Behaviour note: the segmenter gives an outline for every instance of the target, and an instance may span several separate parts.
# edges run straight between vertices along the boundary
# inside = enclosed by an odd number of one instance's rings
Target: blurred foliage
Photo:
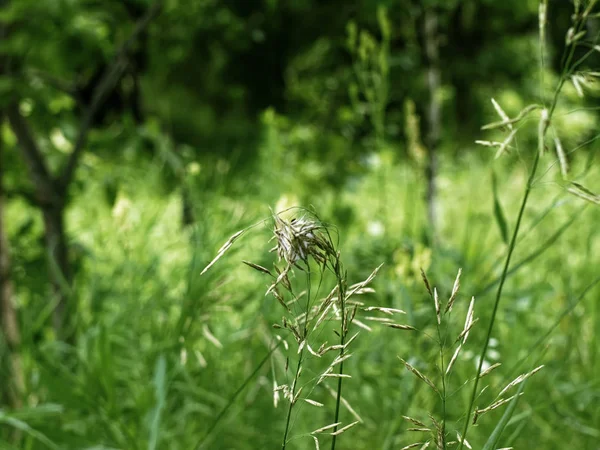
[[[279,447],[285,414],[273,405],[273,376],[284,372],[286,353],[280,348],[251,376],[275,342],[271,324],[280,320],[279,304],[264,296],[264,281],[241,263],[242,259],[270,266],[269,225],[260,225],[202,278],[198,274],[233,233],[289,206],[313,207],[324,221],[334,225],[350,281],[362,280],[384,262],[375,283],[377,304],[406,310],[408,322],[424,333],[408,335],[381,328],[364,334],[346,370],[354,376],[345,387],[345,397],[365,421],[340,439],[340,449],[396,449],[411,443],[400,415],[423,416],[437,407],[398,363],[397,354],[434,374],[434,317],[419,275],[422,267],[447,298],[459,266],[464,270],[457,317],[463,317],[470,295],[476,295],[479,323],[454,377],[464,380],[473,375],[506,246],[493,214],[496,196],[511,232],[526,178],[524,169],[536,148],[537,121],[524,121],[509,156],[493,162],[493,151],[473,144],[476,139],[503,140],[504,131],[482,132],[480,126],[499,119],[490,100],[493,96],[511,118],[529,104],[548,102],[559,75],[561,54],[574,2],[549,1],[548,43],[540,70],[537,0],[390,0],[328,1],[164,0],[161,11],[127,52],[125,72],[95,117],[67,204],[66,223],[74,280],[69,294],[77,306],[75,343],[56,340],[50,321],[53,306],[42,217],[31,197],[33,187],[11,126],[2,122],[2,183],[7,195],[3,212],[10,244],[26,387],[22,409],[0,404],[0,448],[121,449],[250,449]],[[582,86],[567,82],[546,141],[548,150],[528,208],[498,324],[490,363],[500,359],[508,371],[491,374],[489,381],[495,388],[510,380],[508,369],[530,355],[549,366],[528,387],[503,445],[518,448],[596,448],[600,432],[599,288],[595,287],[533,354],[529,349],[598,275],[600,210],[568,194],[556,159],[554,137],[559,137],[571,163],[570,178],[599,193],[597,81],[586,77]],[[90,105],[95,87],[152,2],[145,0],[11,0],[1,5],[0,22],[7,35],[0,42],[0,111],[16,101],[54,174],[73,150],[83,115]],[[443,125],[439,177],[440,244],[428,240],[424,198],[425,116],[428,98],[423,30],[424,10],[434,9],[440,20],[441,98]],[[299,434],[330,423],[331,411],[304,408],[295,420],[293,448],[313,448],[313,441]],[[497,411],[484,419],[469,439],[479,449],[500,417]],[[246,386],[212,434],[210,425],[247,379]],[[459,422],[467,391],[458,391],[448,414]],[[578,70],[598,68],[597,50]],[[0,338],[0,360],[5,359],[9,349]],[[596,18],[587,30],[592,37],[599,32]],[[492,192],[492,166],[497,176],[497,196]],[[316,401],[329,398],[324,390],[313,393]]]

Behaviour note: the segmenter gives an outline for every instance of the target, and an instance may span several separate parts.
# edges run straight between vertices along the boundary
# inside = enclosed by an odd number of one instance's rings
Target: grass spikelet
[[[433,296],[435,308],[436,317],[438,325],[442,324],[441,323],[441,314],[439,301],[437,289],[435,287],[434,289],[434,294]]]
[[[369,332],[372,332],[372,328],[365,324],[359,320],[355,319],[354,321],[353,319],[353,323],[359,327]]]
[[[482,139],[478,139],[474,142],[478,145],[481,145],[485,147],[500,147],[502,144],[502,142],[494,141],[487,141]]]
[[[332,367],[348,359],[352,356],[352,353],[350,353],[343,356],[338,356],[331,364]]]
[[[545,149],[545,140],[546,132],[548,128],[550,122],[550,118],[548,109],[544,108],[541,112],[540,117],[538,128],[538,143],[539,157],[543,156]]]
[[[380,317],[368,316],[363,318],[365,319],[363,320],[379,322],[385,324],[393,323],[392,322],[393,319],[392,319],[388,317]]]
[[[208,325],[204,324],[202,328],[203,336],[216,347],[220,349],[224,348],[223,347],[222,343],[214,336],[208,327]]]
[[[313,439],[315,444],[315,448],[316,450],[320,450],[319,442],[317,437],[316,436],[312,436]]]
[[[499,362],[492,365],[485,370],[480,374],[479,378],[482,378],[492,372],[493,370],[502,365],[502,363],[499,363]]]
[[[465,445],[464,446],[468,447],[467,448],[472,450],[472,446],[470,444],[467,440],[462,438],[459,432],[456,432],[458,442],[459,442]]]
[[[383,265],[384,264],[380,264],[364,281],[354,284],[348,288],[346,296],[346,300],[355,295],[361,290],[365,288],[369,284],[370,284],[377,274]]]
[[[400,449],[401,450],[407,450],[416,448],[426,444],[428,443],[418,442],[416,443],[410,444]]]
[[[273,383],[273,400],[274,408],[277,408],[279,401],[280,396],[279,393],[279,387],[277,384],[276,380],[274,378]]]
[[[571,82],[577,93],[580,98],[582,98],[585,96],[584,93],[582,86],[585,80],[582,76],[578,74],[575,74],[571,76]]]
[[[493,403],[489,406],[483,409],[476,409],[473,419],[473,424],[475,424],[480,416],[488,412],[498,408],[508,403],[515,398],[524,394],[521,392],[505,399],[501,399]]]
[[[499,147],[504,143],[496,141],[480,140],[475,140],[475,144],[481,145],[485,147]]]
[[[297,391],[295,395],[293,397],[291,401],[292,404],[295,404],[299,398],[300,395],[303,389],[303,387],[300,387]]]
[[[575,182],[571,182],[571,185],[567,188],[568,192],[572,193],[574,195],[592,203],[596,204],[600,204],[600,195],[595,194],[583,186]]]
[[[328,430],[336,427],[340,425],[341,423],[342,422],[337,422],[325,426],[311,432],[311,434],[316,434],[324,432]]]
[[[562,178],[566,180],[568,176],[569,168],[569,164],[561,142],[557,135],[554,139],[555,148],[559,161]]]
[[[429,386],[439,395],[440,393],[436,386],[435,385],[429,378],[422,374],[419,370],[415,368],[406,361],[401,358],[399,358],[404,364],[407,369],[424,382]]]
[[[419,427],[426,427],[426,425],[422,422],[414,418],[408,416],[404,416],[403,414],[402,418],[411,423],[418,426]]]
[[[302,400],[306,401],[305,402],[313,406],[319,407],[323,407],[324,405],[325,404],[306,398]]]
[[[428,292],[431,297],[433,297],[431,286],[427,277],[423,269],[421,268],[420,270],[421,276]]]
[[[322,375],[323,378],[331,377],[334,378],[352,378],[351,375],[346,374],[334,373],[327,373]]]
[[[273,274],[266,268],[257,264],[244,260],[242,260],[243,263],[256,270],[262,273],[268,274],[269,275],[273,277]]]
[[[541,105],[533,104],[529,105],[522,110],[520,112],[516,117],[507,121],[502,120],[502,121],[490,123],[481,127],[482,130],[490,130],[505,127],[518,123],[526,117],[532,112],[538,109],[542,109],[544,107]]]
[[[334,432],[330,433],[330,435],[335,436],[339,435],[343,433],[354,426],[360,422],[358,421],[356,421],[349,424],[342,428],[341,428]]]
[[[500,397],[507,391],[511,388],[517,385],[523,381],[536,373],[544,367],[544,365],[540,365],[531,371],[527,373],[520,375],[508,384],[496,397]]]
[[[341,403],[352,416],[358,421],[362,423],[364,421],[361,417],[354,409],[346,399],[342,396],[340,399]],[[327,383],[324,383],[323,385],[333,398],[337,398],[337,394],[335,390],[330,387]]]
[[[538,13],[539,33],[540,41],[542,44],[542,46],[545,41],[545,34],[547,22],[547,8],[548,0],[541,0],[539,4]]]
[[[475,299],[476,298],[472,297],[469,306],[465,321],[464,327],[462,332],[459,336],[459,340],[462,336],[463,344],[465,344],[468,337],[469,332],[471,328],[474,323],[473,314],[474,316],[474,303]]]
[[[460,333],[455,342],[459,342],[462,338],[463,340],[463,344],[467,343],[466,342],[466,338],[468,337],[468,334],[472,328],[478,321],[480,319],[473,319],[470,324],[464,328],[462,332]]]
[[[218,250],[217,254],[213,260],[203,269],[200,275],[202,275],[208,271],[231,247],[236,240],[245,233],[249,229],[244,229],[237,232],[229,238],[223,246]]]
[[[462,272],[462,268],[459,268],[454,284],[452,290],[451,295],[446,306],[444,313],[450,312],[451,311],[457,296],[458,292],[460,288],[460,279]]]
[[[506,153],[509,146],[512,141],[516,135],[518,129],[513,129],[505,139],[500,145],[495,155],[495,159],[498,159],[502,154]]]
[[[411,331],[417,331],[416,328],[413,327],[408,325],[392,323],[385,324],[385,325],[391,328],[402,330]]]
[[[502,120],[502,121],[507,123],[507,127],[512,131],[513,127],[512,123],[510,123],[510,119],[508,116],[494,98],[491,98],[491,101],[494,107],[494,108]]]
[[[373,307],[369,307],[363,308],[363,311],[367,312],[374,311],[381,312],[385,314],[391,315],[396,314],[406,314],[406,312],[400,309],[381,307],[371,306]]]
[[[445,372],[445,373],[447,376],[450,372],[462,348],[462,344],[460,344],[455,351],[449,363]]]

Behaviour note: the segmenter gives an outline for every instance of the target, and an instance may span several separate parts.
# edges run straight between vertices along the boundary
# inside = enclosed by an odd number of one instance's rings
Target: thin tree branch
[[[127,66],[127,54],[133,44],[148,26],[153,18],[157,15],[161,7],[161,1],[156,1],[146,12],[137,23],[131,35],[120,48],[100,81],[94,91],[91,103],[84,115],[77,139],[73,150],[59,178],[60,188],[63,192],[67,190],[72,179],[82,153],[87,141],[88,134],[92,126],[93,121],[99,109],[108,96],[112,91],[122,76]]]
[[[77,99],[78,96],[76,84],[61,79],[49,73],[36,69],[29,69],[25,71],[25,76],[29,79],[39,79],[51,87],[57,90]],[[14,76],[17,77],[16,73]]]
[[[27,201],[30,205],[38,207],[41,206],[39,201],[35,193],[29,189],[19,188],[14,188],[10,189],[8,188],[4,188],[4,196],[7,200],[11,200],[17,198],[22,198]]]
[[[43,203],[51,203],[58,199],[56,195],[54,182],[47,167],[43,156],[26,121],[20,113],[17,103],[11,103],[6,109],[6,115],[13,131],[16,136],[27,166],[34,184],[38,202]]]

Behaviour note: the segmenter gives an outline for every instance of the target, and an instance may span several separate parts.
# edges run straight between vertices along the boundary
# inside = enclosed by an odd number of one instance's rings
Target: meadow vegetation
[[[120,6],[65,2],[65,10],[57,11],[51,2],[6,2],[0,20],[6,44],[0,61],[2,333],[0,337],[0,449],[596,449],[600,440],[600,164],[597,163],[600,6],[597,1],[506,1],[505,8],[484,1],[359,3],[364,20],[341,8],[340,16],[315,1],[288,10],[277,2],[264,2],[262,14],[283,21],[254,27],[240,2],[190,2],[189,11],[177,2],[130,2],[137,10],[128,23]],[[70,59],[59,51],[70,39],[87,36],[82,43],[104,53],[111,72],[82,113],[59,79],[89,65],[88,55]],[[285,83],[266,87],[276,78],[270,61],[248,57],[271,49],[272,41],[287,35]],[[122,110],[102,111],[100,103],[114,106],[108,92],[140,88],[146,110],[141,121],[130,104]],[[111,46],[128,38],[143,40],[150,56],[137,75],[121,63],[137,51],[127,48],[120,53]],[[331,30],[297,44],[301,31],[286,30],[285,19],[302,17],[325,25],[331,16]],[[44,35],[60,32],[26,23],[26,15],[65,20],[64,42],[44,42]],[[460,54],[461,44],[452,41],[471,31],[483,39],[470,66]],[[477,11],[498,14],[497,29],[480,30],[476,22]],[[66,260],[60,255],[61,234],[52,234],[52,212],[63,217]],[[242,42],[246,32],[268,50],[250,50]],[[212,39],[206,54],[193,49],[193,39]],[[234,66],[264,65],[266,75]],[[192,57],[207,56],[206,73]],[[45,169],[40,172],[30,155],[38,155]],[[62,201],[45,195],[55,189]],[[487,33],[507,33],[490,41]]]

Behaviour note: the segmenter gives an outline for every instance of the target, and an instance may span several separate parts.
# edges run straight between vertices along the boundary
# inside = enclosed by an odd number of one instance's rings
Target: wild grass
[[[570,134],[578,90],[586,90],[585,63],[574,58],[574,49],[588,38],[580,34],[597,1],[580,4],[565,52],[563,73],[554,81],[542,67],[541,97],[534,107],[509,111],[498,99],[489,110],[500,117],[477,136],[496,151],[440,160],[440,245],[432,249],[425,229],[424,184],[413,168],[395,159],[386,146],[377,164],[366,163],[363,176],[349,181],[342,189],[322,188],[282,162],[278,174],[230,182],[207,175],[190,181],[198,222],[182,230],[178,220],[182,209],[179,193],[164,193],[156,166],[117,170],[131,188],[120,192],[114,205],[107,205],[100,187],[89,184],[73,203],[67,217],[74,248],[83,253],[73,287],[81,304],[76,347],[60,343],[44,325],[52,305],[45,305],[30,241],[16,240],[14,265],[23,329],[23,365],[27,375],[25,409],[0,411],[0,448],[46,449],[182,449],[333,448],[358,450],[416,448],[595,448],[600,437],[600,353],[597,340],[600,329],[598,255],[600,251],[600,211],[595,204],[600,170],[594,160],[597,138],[589,128]],[[12,203],[8,209],[10,235],[19,236],[32,215],[25,205]],[[313,207],[270,216],[266,204],[285,203],[292,198]],[[273,139],[264,141],[261,157],[285,156],[275,143],[282,130],[269,130]],[[269,238],[277,250],[269,254]],[[385,118],[378,115],[379,133]],[[424,287],[421,268],[428,276]]]

